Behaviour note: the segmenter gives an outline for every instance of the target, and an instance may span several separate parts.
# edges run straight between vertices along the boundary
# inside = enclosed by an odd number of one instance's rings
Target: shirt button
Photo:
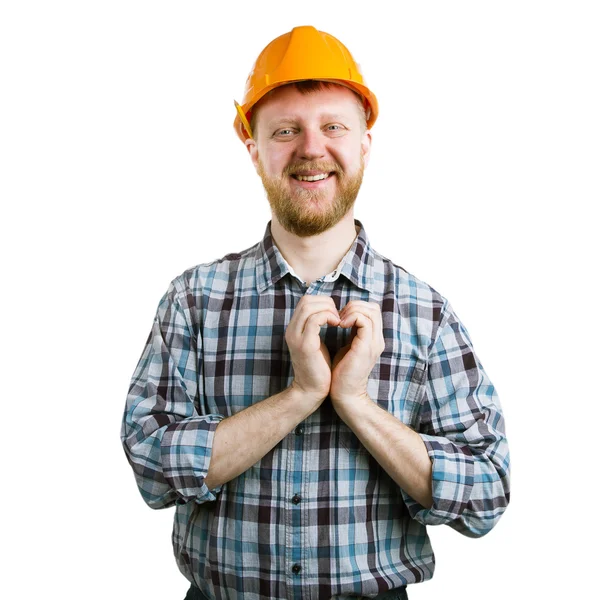
[[[292,501],[293,503],[297,505],[298,504],[301,502],[301,497],[297,494],[293,496]]]
[[[304,427],[300,425],[295,429],[295,434],[299,436],[304,434]]]
[[[301,566],[298,564],[294,564],[292,568],[292,572],[295,574],[299,574],[301,570]]]

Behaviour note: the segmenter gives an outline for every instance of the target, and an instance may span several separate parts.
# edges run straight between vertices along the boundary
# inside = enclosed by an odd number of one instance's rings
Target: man
[[[311,27],[299,27],[269,43],[256,62],[234,124],[264,184],[273,215],[259,245],[188,270],[174,280],[159,305],[153,328],[131,382],[121,437],[144,499],[153,509],[176,505],[173,540],[178,566],[192,584],[187,598],[407,598],[406,586],[432,577],[434,560],[425,525],[447,524],[470,537],[485,535],[508,506],[508,451],[497,393],[473,351],[469,336],[444,297],[372,249],[361,222],[354,219],[353,207],[369,157],[372,127],[379,107],[347,49],[338,40]]]

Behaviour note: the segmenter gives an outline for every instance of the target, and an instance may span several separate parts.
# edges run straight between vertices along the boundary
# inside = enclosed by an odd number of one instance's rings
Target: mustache
[[[286,166],[283,171],[283,175],[289,175],[302,174],[311,171],[316,171],[328,173],[344,174],[344,172],[340,165],[336,163],[321,161],[305,161],[301,163],[294,163]]]

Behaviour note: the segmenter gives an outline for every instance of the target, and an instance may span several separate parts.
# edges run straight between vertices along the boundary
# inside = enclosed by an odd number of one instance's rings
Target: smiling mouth
[[[316,175],[312,175],[292,174],[293,178],[299,181],[306,182],[313,182],[325,180],[335,173],[331,172],[329,173],[321,173]]]

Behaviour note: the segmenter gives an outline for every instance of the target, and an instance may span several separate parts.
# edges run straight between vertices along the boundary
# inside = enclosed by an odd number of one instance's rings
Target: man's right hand
[[[320,328],[324,325],[338,326],[340,321],[338,311],[332,298],[320,295],[304,295],[300,300],[292,316],[285,333],[285,339],[289,349],[294,371],[294,378],[292,386],[311,397],[318,403],[322,402],[329,392],[331,383],[331,359],[327,348],[320,338]]]
[[[320,326],[327,324],[338,327],[340,320],[333,298],[322,296],[305,295],[301,298],[286,330],[285,337],[291,356],[294,372],[292,385],[275,395],[255,403],[221,421],[215,431],[209,470],[204,481],[211,490],[236,477],[256,463],[302,421],[317,409],[329,393],[331,382],[331,358],[325,345],[320,340]]]

